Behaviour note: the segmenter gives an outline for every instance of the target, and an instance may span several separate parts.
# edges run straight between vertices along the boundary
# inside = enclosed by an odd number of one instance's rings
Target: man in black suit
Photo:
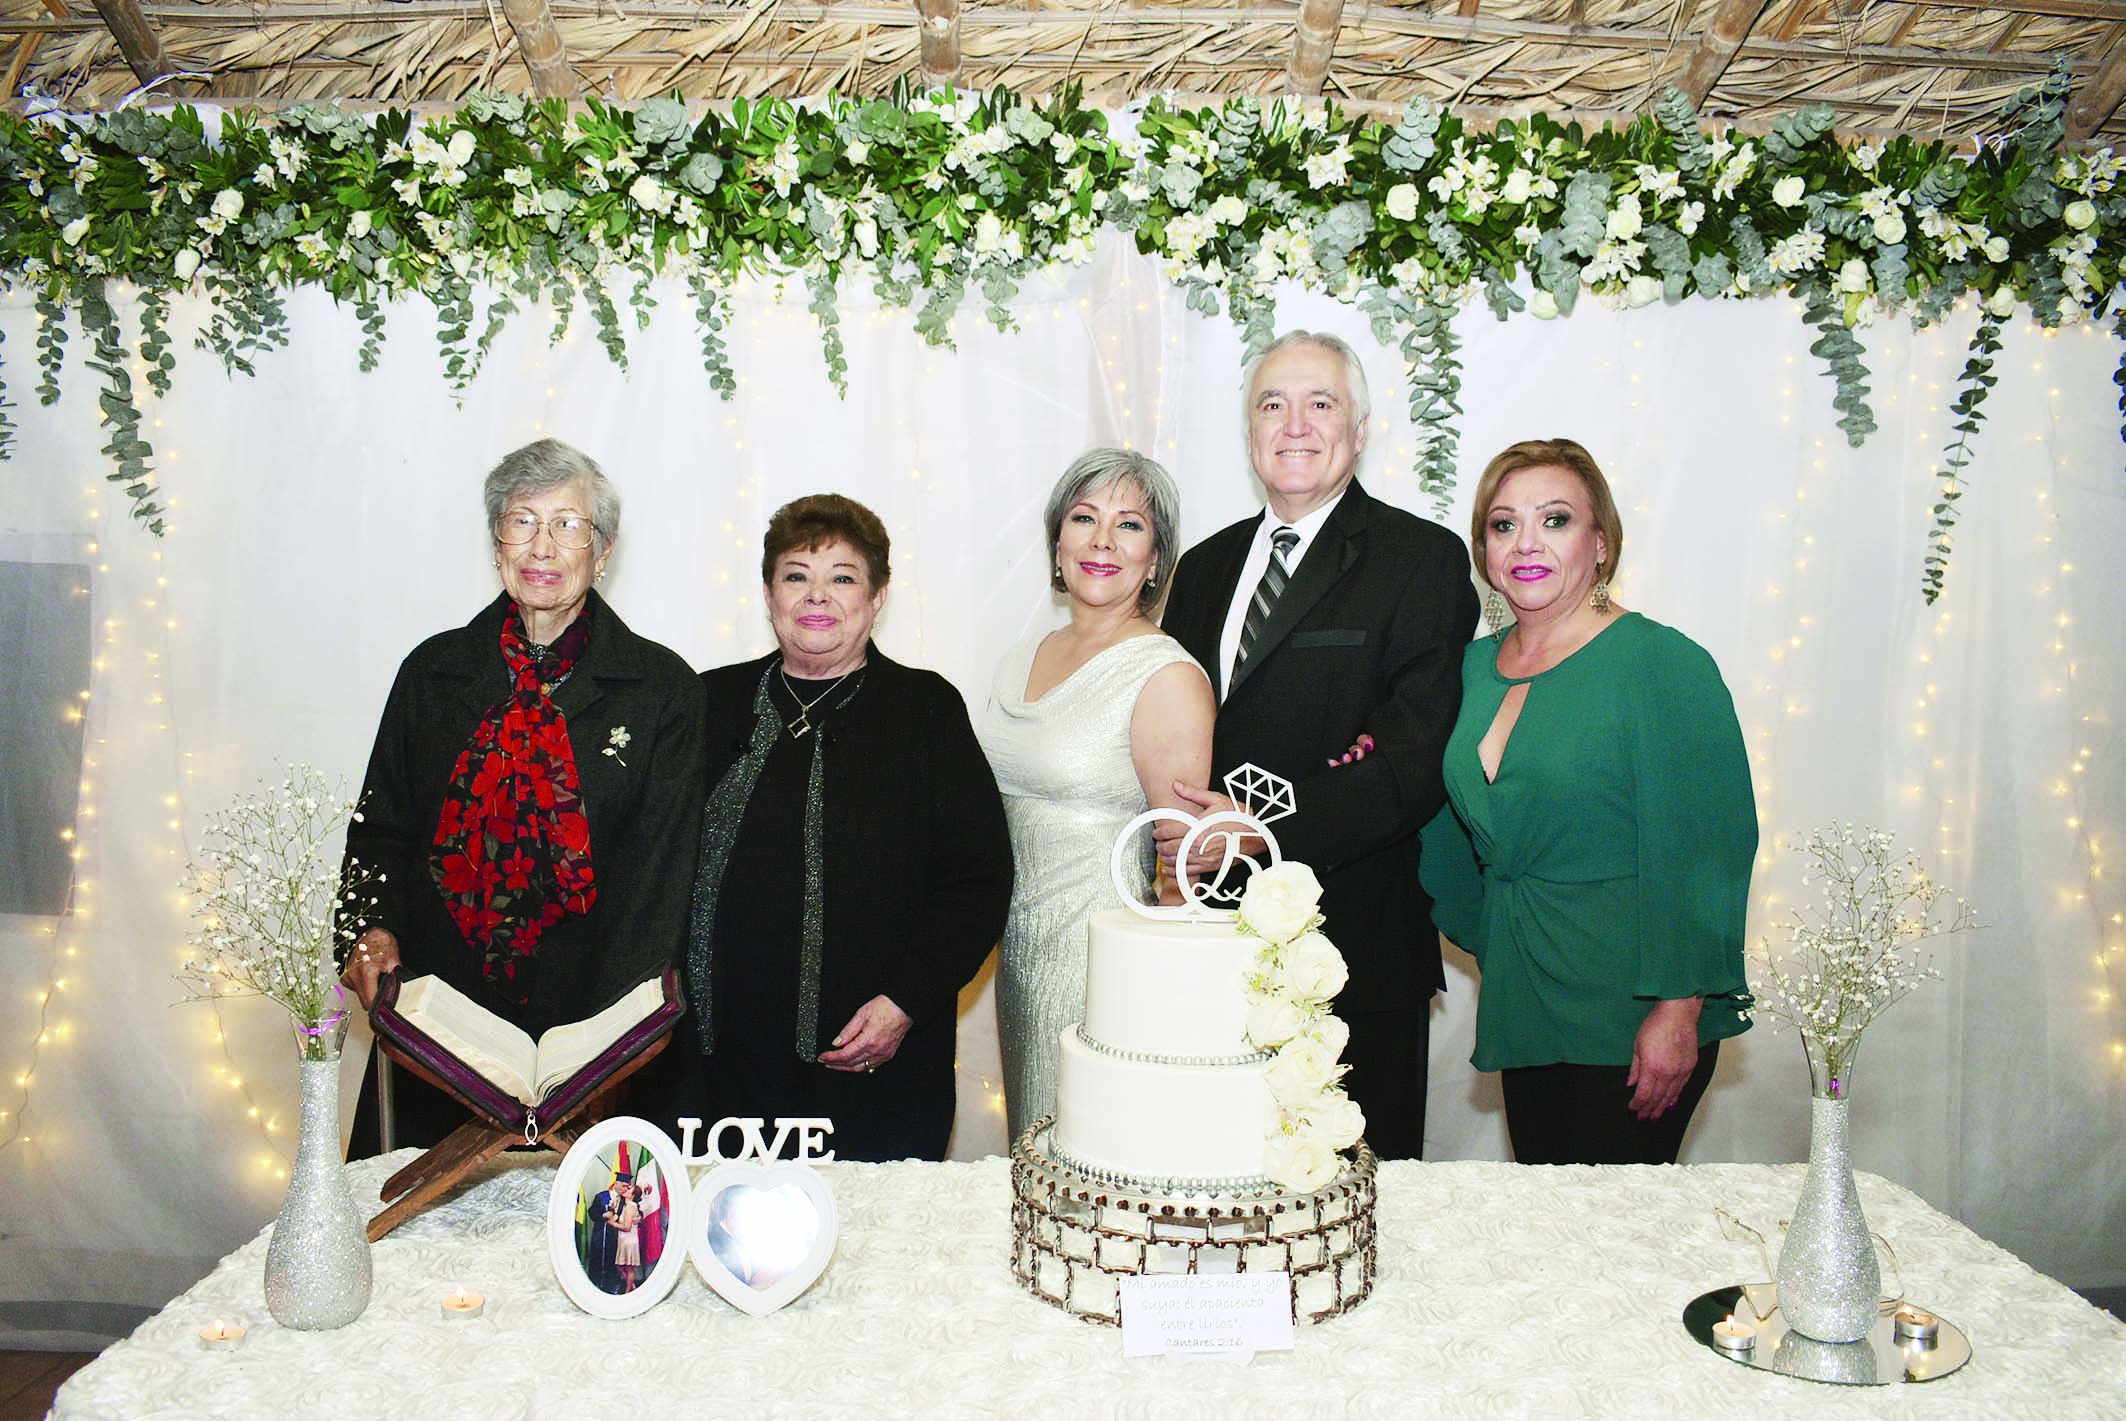
[[[1335,1011],[1350,1027],[1345,1086],[1366,1116],[1366,1136],[1379,1157],[1418,1157],[1422,1152],[1431,995],[1443,985],[1437,939],[1418,874],[1419,830],[1445,802],[1441,759],[1460,704],[1462,658],[1479,616],[1466,550],[1450,531],[1369,496],[1355,480],[1371,407],[1362,365],[1353,349],[1335,336],[1296,331],[1283,335],[1250,367],[1245,389],[1250,459],[1270,507],[1199,542],[1178,564],[1163,625],[1210,673],[1220,701],[1214,739],[1213,780],[1248,762],[1292,781],[1297,812],[1273,825],[1283,857],[1309,864],[1322,881],[1325,930],[1346,959],[1350,976]],[[1230,804],[1208,787],[1176,785],[1176,792],[1207,814]],[[1170,857],[1182,826],[1160,825],[1160,846]],[[1340,763],[1361,735],[1372,737],[1370,754]]]

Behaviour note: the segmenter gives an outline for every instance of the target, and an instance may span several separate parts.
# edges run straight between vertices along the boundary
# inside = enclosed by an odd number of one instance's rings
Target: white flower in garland
[[[635,178],[628,191],[628,197],[643,209],[662,215],[670,214],[677,196],[654,177],[645,174]]]
[[[1235,226],[1244,223],[1250,211],[1245,200],[1230,194],[1218,198],[1210,205],[1205,214],[1210,221],[1221,226]]]
[[[1619,198],[1608,215],[1606,231],[1610,237],[1619,241],[1631,239],[1637,236],[1643,225],[1643,217],[1638,195],[1626,194]]]
[[[1800,205],[1806,194],[1806,183],[1800,176],[1787,176],[1775,182],[1772,189],[1772,199],[1779,207],[1790,208]]]
[[[2085,231],[2095,223],[2097,215],[2093,202],[2083,199],[2068,204],[2063,212],[2062,217],[2068,226],[2078,231]]]
[[[85,237],[90,227],[90,219],[85,215],[68,223],[62,230],[62,241],[69,246],[78,246]]]
[[[1649,164],[1638,164],[1635,170],[1643,192],[1658,203],[1669,201],[1681,196],[1684,190],[1680,174],[1674,170],[1659,169]]]
[[[1865,293],[1871,288],[1871,278],[1866,261],[1856,257],[1845,262],[1838,275],[1837,290],[1850,294]]]
[[[1534,189],[1534,176],[1527,168],[1516,167],[1506,177],[1499,194],[1500,201],[1516,206],[1526,204]]]
[[[1347,145],[1339,141],[1337,146],[1325,152],[1319,152],[1309,155],[1304,164],[1310,186],[1316,190],[1333,185],[1342,185],[1348,181],[1347,169],[1350,153]]]
[[[1695,234],[1703,220],[1705,209],[1703,202],[1689,201],[1682,204],[1678,211],[1676,222],[1678,230],[1686,236]]]
[[[211,204],[211,212],[225,221],[235,221],[242,213],[245,203],[244,195],[236,189],[225,189],[217,193]]]
[[[201,255],[196,249],[186,247],[179,250],[172,259],[172,270],[180,283],[190,283],[200,266]]]
[[[1856,146],[1848,151],[1848,158],[1853,167],[1863,172],[1874,173],[1885,150],[1883,145],[1877,142],[1870,141]]]
[[[359,239],[367,236],[371,229],[374,215],[370,209],[361,209],[352,213],[349,218],[346,235],[350,239]]]
[[[787,197],[799,174],[796,137],[792,134],[781,141],[772,155],[767,172],[767,178],[780,197]]]
[[[1786,275],[1794,275],[1816,268],[1825,253],[1826,241],[1824,234],[1814,227],[1805,227],[1800,231],[1774,244],[1767,256],[1768,265],[1776,272]]]
[[[1625,293],[1625,304],[1632,308],[1644,307],[1661,299],[1663,292],[1662,282],[1656,277],[1643,273],[1632,276],[1626,284]]]
[[[1729,154],[1713,187],[1714,198],[1724,202],[1730,200],[1755,167],[1756,151],[1753,143],[1746,142]],[[1716,152],[1722,144],[1715,143]]]
[[[1411,221],[1415,219],[1418,209],[1419,195],[1415,185],[1408,183],[1401,183],[1392,187],[1388,193],[1384,205],[1389,215],[1400,221]]]

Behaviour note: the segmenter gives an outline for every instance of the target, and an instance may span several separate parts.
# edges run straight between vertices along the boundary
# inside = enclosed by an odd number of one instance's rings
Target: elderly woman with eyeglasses
[[[435,975],[535,1038],[552,1026],[587,1017],[674,961],[683,950],[700,807],[706,788],[706,729],[701,684],[679,655],[634,633],[595,591],[617,544],[621,498],[598,464],[563,442],[547,438],[510,453],[486,477],[483,497],[501,593],[466,625],[427,639],[402,664],[383,713],[346,852],[379,878],[379,900],[343,964],[345,983],[367,1008],[382,974]],[[408,1073],[394,1075],[391,1096],[393,1146],[433,1144],[467,1119],[465,1109]],[[373,1072],[357,1102],[351,1156],[379,1151],[379,1099]]]

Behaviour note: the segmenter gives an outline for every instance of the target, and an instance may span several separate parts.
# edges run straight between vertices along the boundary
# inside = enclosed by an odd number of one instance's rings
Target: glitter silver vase
[[[297,1020],[293,1023],[300,1056],[301,1126],[298,1152],[285,1199],[271,1234],[264,1269],[264,1296],[271,1316],[284,1327],[306,1330],[334,1329],[355,1321],[366,1308],[372,1285],[372,1261],[364,1216],[357,1209],[345,1176],[338,1128],[340,1057],[348,1016],[342,1012],[316,1022]]]
[[[1867,1336],[1877,1320],[1881,1270],[1855,1185],[1850,1160],[1848,1101],[1857,1039],[1828,1048],[1804,1035],[1812,1077],[1811,1142],[1808,1169],[1778,1261],[1775,1278],[1781,1314],[1791,1329],[1819,1342],[1846,1343]]]

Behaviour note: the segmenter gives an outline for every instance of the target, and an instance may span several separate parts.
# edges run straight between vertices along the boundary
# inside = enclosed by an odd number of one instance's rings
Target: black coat
[[[403,978],[435,973],[480,1004],[532,1034],[590,1015],[683,954],[698,823],[707,783],[700,683],[677,653],[634,634],[594,590],[588,595],[589,641],[572,675],[552,695],[567,719],[590,836],[597,899],[588,915],[566,917],[545,931],[538,946],[530,1004],[516,1005],[488,987],[477,955],[448,916],[429,868],[430,847],[452,768],[486,710],[508,692],[510,679],[498,645],[508,599],[500,596],[465,626],[427,639],[404,660],[385,707],[363,788],[362,821],[349,827],[348,854],[387,875],[370,921],[397,936]],[[624,728],[629,743],[618,747],[611,736]]]
[[[823,926],[817,1044],[822,1051],[863,1004],[884,994],[914,1020],[894,1057],[871,1075],[804,1066],[800,1089],[819,1112],[835,1119],[837,1154],[849,1158],[943,1157],[953,1115],[958,991],[974,977],[1001,934],[1010,901],[1013,865],[1001,799],[959,693],[940,675],[893,662],[871,646],[860,694],[823,727]],[[775,1103],[723,1097],[690,1022],[643,1088],[654,1116],[696,1113],[711,1125],[716,1111],[760,1115]],[[757,689],[780,653],[703,673],[709,728],[709,783],[714,784],[749,748]],[[777,1054],[793,1049],[788,1023],[747,1034],[729,1029],[753,1005],[725,994],[720,969],[714,997],[719,1056],[736,1048],[735,1039],[765,1037]],[[721,901],[749,892],[801,893],[802,865],[794,862],[768,882],[724,881]],[[745,944],[717,942],[718,968]]]
[[[1419,1006],[1443,984],[1439,954],[1418,872],[1419,832],[1445,801],[1442,758],[1460,706],[1462,657],[1479,617],[1465,549],[1448,530],[1370,497],[1354,480],[1311,544],[1232,686],[1219,659],[1220,639],[1261,514],[1233,524],[1192,547],[1178,565],[1162,627],[1209,670],[1220,693],[1212,759],[1214,779],[1247,762],[1292,781],[1297,813],[1270,825],[1284,858],[1309,864],[1323,884],[1324,932],[1339,946],[1350,972],[1340,1012],[1378,1011]],[[1365,731],[1379,747],[1362,762],[1329,768]]]

